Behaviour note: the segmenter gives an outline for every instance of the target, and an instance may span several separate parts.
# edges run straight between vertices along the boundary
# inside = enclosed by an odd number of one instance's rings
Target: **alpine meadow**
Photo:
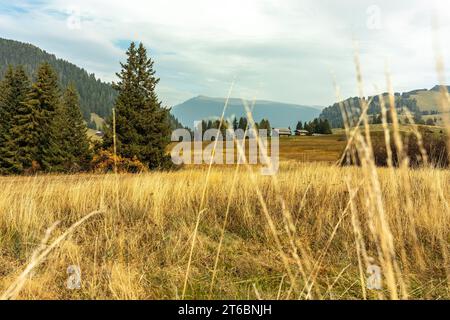
[[[385,0],[367,1],[345,0],[354,11],[351,15],[330,1],[250,1],[244,5],[232,0],[228,5],[195,0],[188,6],[177,0],[168,5],[157,2],[81,1],[75,11],[65,0],[7,4],[0,0],[0,261],[0,300],[350,300],[450,300],[450,101],[448,75],[450,68],[448,35],[450,5],[444,1],[410,1],[405,9]]]

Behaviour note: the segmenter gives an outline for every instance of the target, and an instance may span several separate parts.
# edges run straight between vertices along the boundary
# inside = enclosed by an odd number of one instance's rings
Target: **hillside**
[[[255,120],[259,121],[264,118],[269,119],[272,127],[295,127],[298,121],[309,121],[319,116],[320,110],[313,107],[261,100],[256,102],[255,106],[252,113]],[[203,96],[198,96],[172,108],[172,113],[184,126],[193,127],[194,121],[216,118],[220,117],[223,111],[225,100],[224,98],[214,98]],[[233,116],[242,117],[246,114],[244,106],[241,99],[232,98],[229,102],[225,116],[229,118]],[[249,101],[249,106],[253,103]]]
[[[406,94],[410,97],[417,100],[417,104],[421,111],[441,111],[439,107],[440,91],[440,86],[435,86],[430,90],[422,89],[424,90],[419,90],[407,93]],[[450,91],[450,85],[446,89]]]
[[[401,113],[403,108],[408,108],[412,114],[416,114],[421,119],[426,120],[431,117],[434,119],[437,114],[441,112],[439,105],[440,93],[440,86],[436,86],[429,90],[425,89],[420,89],[402,93],[395,93],[396,107],[399,113]],[[339,128],[343,126],[343,122],[339,103],[336,103],[324,109],[321,114],[320,117],[324,119],[328,119],[334,128]],[[342,101],[347,109],[352,109],[354,114],[359,114],[361,110],[359,99],[360,98],[354,97]],[[368,111],[369,116],[374,116],[379,115],[381,110],[380,106],[379,97],[377,96],[368,98],[372,101]],[[388,94],[383,92],[382,96],[385,97],[386,104],[388,105]],[[433,114],[430,116],[426,114]]]
[[[86,121],[90,121],[91,113],[95,113],[102,117],[108,116],[114,103],[116,92],[108,83],[101,82],[94,74],[90,74],[85,70],[67,61],[58,58],[54,55],[47,52],[33,45],[11,40],[8,40],[0,38],[0,78],[2,77],[8,65],[23,65],[30,76],[33,76],[38,66],[43,62],[49,62],[57,72],[61,86],[64,87],[70,82],[74,83],[80,95],[80,100],[83,116]]]

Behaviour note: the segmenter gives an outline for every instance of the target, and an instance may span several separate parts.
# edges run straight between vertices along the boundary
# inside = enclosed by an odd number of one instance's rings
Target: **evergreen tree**
[[[183,126],[182,123],[180,123],[178,119],[174,117],[170,112],[169,114],[169,121],[171,130],[174,130],[182,128],[188,129]],[[97,127],[94,123],[95,126],[92,128],[95,130],[99,129],[100,130],[102,129],[98,128]]]
[[[301,121],[298,121],[296,128],[296,130],[303,130],[303,125]]]
[[[269,120],[263,119],[262,119],[258,126],[258,128],[263,130],[267,130],[267,132],[270,132],[271,130],[270,124]]]
[[[271,128],[272,130],[271,126],[270,121],[267,119],[265,119],[264,124],[264,129],[267,130],[267,131],[270,136]]]
[[[12,112],[11,110],[14,98],[13,96],[14,76],[14,70],[12,66],[9,66],[5,74],[4,79],[0,83],[0,143],[2,143],[8,139],[8,132],[10,128],[10,123]]]
[[[244,132],[247,128],[248,123],[247,118],[243,117],[241,117],[239,121],[238,128],[238,129],[242,129]]]
[[[320,126],[319,119],[317,118],[315,118],[312,122],[313,133],[319,133],[320,131],[320,129],[319,124]]]
[[[311,122],[305,122],[304,126],[304,130],[308,131],[309,134],[313,134],[314,132],[312,125],[311,127]]]
[[[119,93],[115,104],[116,116],[116,138],[118,154],[129,159],[136,158],[150,168],[162,167],[168,164],[168,158],[165,154],[166,147],[169,143],[170,129],[167,110],[161,107],[161,103],[156,95],[155,88],[159,81],[155,76],[152,59],[148,58],[146,50],[142,43],[138,47],[132,42],[126,53],[128,57],[126,63],[121,63],[122,71],[116,75],[121,79],[114,87]],[[112,147],[112,119],[109,119],[109,129],[105,137],[104,146],[108,148]]]
[[[30,82],[22,66],[18,66],[15,70],[11,67],[9,67],[4,79],[0,85],[0,170],[1,174],[7,174],[20,173],[22,169],[21,161],[17,158],[19,149],[14,140],[15,138],[15,128],[17,124],[16,118],[15,116],[21,108],[23,103],[30,88]]]
[[[260,130],[266,129],[266,123],[265,119],[263,119],[258,123],[260,124],[256,123],[254,124],[257,125],[257,129],[262,129]]]
[[[323,134],[332,134],[332,131],[331,126],[328,120],[326,118],[323,122]]]
[[[202,120],[201,123],[201,130],[202,128],[201,134],[203,138],[204,133],[207,131],[208,127],[208,122],[204,120]]]
[[[316,128],[316,133],[320,134],[324,134],[325,129],[324,126],[324,121],[321,119],[319,119],[318,122],[318,124]]]
[[[85,169],[87,168],[92,157],[89,145],[89,141],[87,135],[87,129],[80,109],[79,96],[74,84],[69,84],[63,95],[61,107],[60,119],[64,120],[63,126],[61,127],[57,125],[56,128],[60,127],[61,138],[64,154],[67,156],[66,161],[66,168],[71,170],[78,169]]]
[[[59,90],[56,74],[48,63],[44,63],[39,68],[36,77],[36,81],[32,86],[26,100],[22,105],[16,117],[17,125],[14,129],[16,139],[16,143],[20,152],[20,160],[23,165],[24,169],[32,167],[32,161],[35,160],[41,169],[45,171],[62,171],[65,155],[61,147],[61,142],[58,138],[58,128],[55,128],[55,119],[58,115],[59,101]]]
[[[232,126],[234,131],[238,129],[239,128],[239,124],[237,119],[235,116],[233,119]]]
[[[13,112],[14,96],[14,72],[13,67],[9,66],[4,78],[0,84],[0,173],[5,174],[12,170],[14,153],[11,150],[11,137],[10,133],[11,125],[11,117]]]

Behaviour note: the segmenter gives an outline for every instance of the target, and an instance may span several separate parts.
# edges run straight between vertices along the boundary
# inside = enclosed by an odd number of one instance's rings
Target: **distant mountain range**
[[[272,127],[289,127],[294,128],[298,121],[309,121],[319,116],[321,111],[321,107],[307,106],[270,101],[256,100],[252,113],[254,120],[258,122],[264,118],[269,120]],[[226,98],[215,98],[204,96],[198,96],[173,107],[171,111],[174,116],[185,126],[193,128],[195,121],[221,118]],[[233,117],[239,118],[246,116],[246,111],[242,99],[233,98],[229,100],[225,115],[225,118],[229,119]],[[253,101],[247,101],[248,105],[252,107]]]

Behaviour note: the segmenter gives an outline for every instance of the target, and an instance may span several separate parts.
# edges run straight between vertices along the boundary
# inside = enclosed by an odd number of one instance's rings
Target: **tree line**
[[[203,120],[196,126],[195,130],[203,136],[206,131],[213,129],[220,129],[220,133],[225,140],[228,137],[227,132],[230,128],[234,131],[238,130],[247,131],[248,136],[252,135],[252,129],[260,130],[267,130],[268,135],[270,135],[272,130],[270,124],[269,120],[263,119],[259,122],[254,122],[254,128],[252,128],[250,121],[245,117],[240,117],[239,120],[235,117],[230,120],[223,120],[221,125],[220,119],[207,120]],[[191,138],[194,138],[194,132],[187,128],[191,134]]]
[[[309,134],[332,134],[331,126],[328,120],[324,119],[317,118],[311,121],[303,123],[302,121],[298,121],[296,128],[297,131],[303,130],[308,131]],[[249,128],[249,120],[245,117],[240,117],[239,120],[235,117],[230,121],[224,120],[221,126],[222,135],[225,136],[225,131],[229,128],[236,130],[240,129],[244,131]],[[202,125],[203,133],[210,129],[218,129],[220,125],[220,120],[216,119],[214,120],[203,120],[201,124]],[[255,126],[257,130],[262,129],[266,130],[270,134],[273,128],[272,128],[269,119],[263,119],[259,122],[255,122]]]
[[[310,134],[332,134],[332,131],[331,126],[328,120],[326,119],[315,118],[313,121],[302,123],[300,120],[297,124],[296,129],[298,131],[304,130],[308,132]]]

